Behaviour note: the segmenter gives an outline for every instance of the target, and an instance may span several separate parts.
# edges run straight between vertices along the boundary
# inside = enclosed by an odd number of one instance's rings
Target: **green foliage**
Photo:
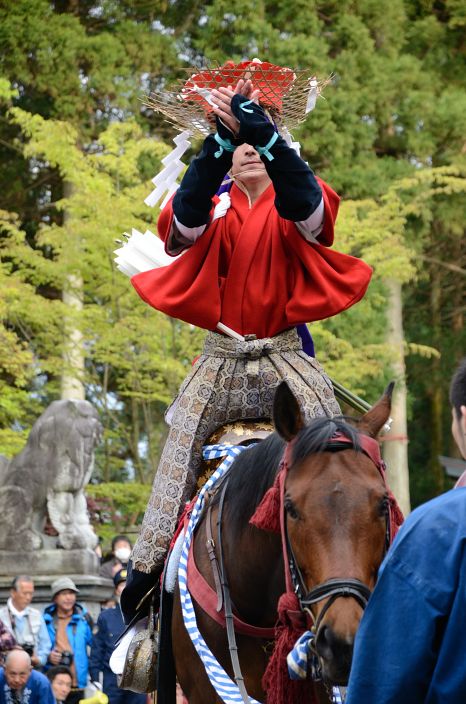
[[[57,331],[58,306],[56,301],[44,299],[14,266],[15,259],[21,262],[23,271],[27,269],[32,280],[41,268],[42,257],[27,244],[17,216],[0,210],[0,447],[3,454],[10,456],[21,450],[27,435],[27,431],[40,411],[40,400],[34,392],[37,378],[42,371],[41,348],[47,348],[53,356],[54,335]]]
[[[162,143],[147,139],[135,121],[111,124],[96,141],[94,153],[86,154],[78,147],[76,129],[66,122],[49,120],[13,107],[9,115],[28,139],[23,152],[30,158],[44,161],[59,172],[71,187],[69,196],[60,198],[53,206],[58,212],[66,211],[67,218],[61,222],[43,223],[35,238],[39,250],[15,245],[12,229],[7,233],[8,257],[24,284],[62,289],[71,270],[83,282],[85,294],[83,312],[66,310],[66,319],[83,332],[86,343],[86,382],[89,397],[100,409],[105,427],[104,450],[98,457],[104,463],[100,475],[108,480],[134,471],[142,481],[147,481],[155,470],[159,449],[163,409],[174,395],[200,345],[201,333],[150,310],[135,296],[127,279],[114,269],[112,251],[115,247],[115,234],[134,226],[144,231],[153,215],[142,202],[151,185],[142,179],[139,166],[141,155],[150,160],[155,171],[168,150]],[[63,364],[61,356],[64,316],[63,305],[55,301],[61,316],[58,323],[38,353],[41,360],[41,371],[56,377],[61,373]]]
[[[130,483],[114,482],[110,483],[92,484],[88,486],[86,491],[91,520],[95,531],[102,540],[103,552],[109,551],[111,546],[111,539],[117,534],[132,534],[141,522],[150,493],[150,486],[134,482]]]

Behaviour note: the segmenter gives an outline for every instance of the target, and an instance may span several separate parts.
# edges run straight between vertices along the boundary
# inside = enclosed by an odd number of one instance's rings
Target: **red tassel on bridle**
[[[276,630],[276,637],[274,650],[268,664],[262,680],[262,685],[267,694],[267,704],[282,704],[286,702],[293,702],[293,704],[312,704],[315,695],[311,690],[313,683],[309,680],[291,680],[288,672],[287,661],[287,655],[293,648],[297,640],[307,628],[305,614],[301,611],[299,601],[294,591],[287,591],[280,598],[278,604],[278,612],[279,618]]]
[[[255,512],[248,523],[260,529],[271,532],[280,533],[281,528],[280,523],[280,506],[281,502],[280,489],[281,475],[285,470],[283,461],[280,469],[277,474],[273,485],[267,491],[264,495]]]

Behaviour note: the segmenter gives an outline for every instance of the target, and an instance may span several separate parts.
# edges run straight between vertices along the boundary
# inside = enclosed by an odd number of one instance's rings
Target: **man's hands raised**
[[[224,87],[212,90],[213,111],[220,123],[232,133],[234,137],[238,136],[240,123],[234,115],[231,109],[231,101],[234,96],[238,94],[242,95],[248,99],[258,103],[258,99],[260,91],[254,89],[251,80],[240,79],[237,84],[234,91],[230,88]]]

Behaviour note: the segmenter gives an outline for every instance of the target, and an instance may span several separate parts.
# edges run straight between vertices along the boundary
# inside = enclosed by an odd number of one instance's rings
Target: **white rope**
[[[203,664],[210,682],[219,696],[225,704],[243,704],[243,699],[239,689],[212,654],[198,629],[193,603],[188,589],[187,578],[187,569],[189,550],[194,529],[202,512],[205,495],[228,470],[237,455],[248,448],[243,446],[215,445],[204,447],[203,456],[207,459],[225,455],[225,459],[206,483],[199,494],[187,527],[179,566],[178,577],[183,618],[186,629]],[[250,704],[260,704],[257,700],[250,698]]]

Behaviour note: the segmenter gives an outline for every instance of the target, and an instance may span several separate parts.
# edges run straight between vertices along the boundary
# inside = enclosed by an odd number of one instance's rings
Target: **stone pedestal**
[[[98,576],[99,568],[99,561],[95,553],[91,549],[73,550],[39,550],[35,552],[17,552],[0,550],[0,604],[5,603],[10,594],[10,586],[14,577],[20,575],[27,575],[32,577],[35,587],[35,591],[32,606],[41,609],[51,603],[51,584],[60,577],[67,576],[71,578],[79,590],[77,600],[85,606],[95,620],[100,612],[100,604],[110,598],[113,592],[113,581]]]

